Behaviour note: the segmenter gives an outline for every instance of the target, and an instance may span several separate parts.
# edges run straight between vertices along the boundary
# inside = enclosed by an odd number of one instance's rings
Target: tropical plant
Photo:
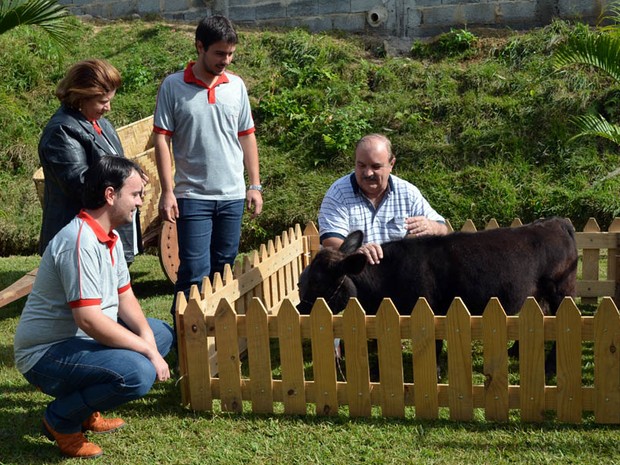
[[[615,14],[603,16],[609,24],[594,31],[580,29],[578,33],[572,35],[563,46],[559,48],[555,56],[554,67],[558,70],[576,64],[593,66],[607,74],[615,81],[620,84],[620,15],[620,3],[616,3],[609,8]],[[607,120],[602,114],[586,114],[574,117],[573,120],[581,132],[572,137],[572,139],[588,135],[602,137],[620,145],[620,126]]]
[[[55,40],[59,43],[65,45],[68,43],[68,39],[67,34],[69,26],[65,19],[68,13],[65,7],[59,4],[54,0],[4,0],[0,2],[0,35],[20,25],[35,25],[40,27],[44,30]]]

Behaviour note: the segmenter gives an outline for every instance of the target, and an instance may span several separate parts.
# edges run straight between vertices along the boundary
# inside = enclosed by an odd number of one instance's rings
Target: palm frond
[[[68,40],[66,34],[69,29],[69,25],[64,21],[68,13],[65,7],[59,4],[54,0],[9,0],[3,1],[0,5],[0,34],[21,25],[35,25],[40,27],[45,30],[48,34],[58,42],[62,44],[67,44]]]
[[[602,10],[597,23],[597,27],[600,31],[613,33],[619,31],[620,27],[620,1],[616,0]]]
[[[602,10],[598,18],[597,23],[597,28],[601,30],[607,30],[614,27],[618,25],[619,21],[620,6],[620,2],[616,0],[612,2],[604,8]]]
[[[572,118],[573,121],[577,126],[581,132],[571,138],[571,141],[580,137],[587,136],[591,136],[602,137],[620,145],[620,126],[611,123],[602,116],[589,114],[590,115],[583,115]]]
[[[556,52],[554,59],[554,66],[556,70],[575,64],[581,64],[593,66],[607,73],[615,80],[620,82],[620,38],[613,37],[607,34],[596,34],[592,33],[584,36],[575,36],[570,38],[567,43]]]

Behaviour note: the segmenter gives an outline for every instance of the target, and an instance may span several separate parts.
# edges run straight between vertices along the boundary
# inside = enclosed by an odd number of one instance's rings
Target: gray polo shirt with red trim
[[[122,244],[114,231],[106,232],[86,211],[82,211],[55,236],[46,249],[42,258],[32,290],[28,298],[15,333],[14,347],[16,367],[22,373],[29,371],[41,358],[51,346],[72,337],[92,339],[77,327],[71,309],[88,306],[100,305],[102,313],[117,322],[119,295],[130,288],[130,277],[124,256]]]
[[[159,89],[154,117],[154,132],[171,136],[175,166],[174,193],[177,198],[212,200],[232,200],[245,199],[246,193],[244,175],[243,152],[239,137],[255,132],[248,95],[244,82],[239,76],[228,72],[221,74],[211,88],[193,74],[191,61],[184,70],[165,77]]]

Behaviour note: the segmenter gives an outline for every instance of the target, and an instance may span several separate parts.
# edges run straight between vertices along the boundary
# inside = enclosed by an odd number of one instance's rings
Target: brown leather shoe
[[[82,432],[66,434],[57,432],[51,428],[45,419],[43,419],[43,433],[51,440],[56,442],[62,454],[69,457],[82,458],[93,458],[101,456],[103,453],[102,449],[98,446],[88,441]]]
[[[100,412],[95,412],[88,418],[82,423],[82,431],[91,431],[97,433],[107,433],[112,432],[120,428],[124,427],[126,423],[120,418],[106,419],[103,418]]]

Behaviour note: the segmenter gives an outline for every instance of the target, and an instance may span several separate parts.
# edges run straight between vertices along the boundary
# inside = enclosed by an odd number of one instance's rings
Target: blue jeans
[[[221,201],[186,199],[177,199],[179,210],[179,217],[177,221],[177,232],[179,251],[179,265],[175,287],[175,294],[181,290],[187,294],[191,286],[195,284],[200,287],[203,277],[208,276],[211,280],[215,273],[223,271],[225,264],[233,265],[238,252],[243,214],[245,203],[245,199]],[[174,303],[171,311],[174,316]]]
[[[94,340],[74,337],[52,346],[38,363],[24,375],[28,382],[39,388],[43,392],[55,398],[47,407],[44,418],[54,430],[60,433],[73,433],[81,431],[81,423],[94,412],[111,410],[121,405],[144,396],[149,392],[156,378],[154,365],[144,355],[131,350],[111,348],[103,345]],[[174,341],[174,335],[170,326],[160,320],[147,318],[154,333],[158,350],[162,356],[168,355]]]

